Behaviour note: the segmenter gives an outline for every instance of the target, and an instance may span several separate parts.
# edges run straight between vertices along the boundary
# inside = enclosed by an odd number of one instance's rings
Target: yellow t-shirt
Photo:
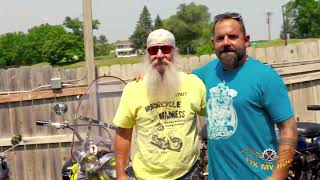
[[[136,128],[137,150],[133,162],[133,167],[135,174],[139,179],[154,180],[170,179],[171,180],[179,178],[188,172],[197,160],[199,153],[197,146],[198,140],[196,124],[196,114],[205,115],[205,87],[201,80],[196,76],[192,74],[187,74],[180,72],[181,83],[179,90],[173,99],[156,102],[150,102],[147,97],[147,93],[143,81],[128,83],[124,89],[121,99],[119,107],[113,122],[119,127],[126,128]]]

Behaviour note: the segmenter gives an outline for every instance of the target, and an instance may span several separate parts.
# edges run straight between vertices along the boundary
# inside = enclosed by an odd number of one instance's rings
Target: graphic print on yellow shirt
[[[198,158],[199,152],[197,148],[198,141],[196,123],[196,114],[205,115],[205,88],[201,80],[195,76],[181,73],[181,85],[179,90],[173,98],[169,100],[162,100],[150,102],[147,97],[143,82],[133,82],[128,84],[125,88],[123,92],[119,107],[114,120],[115,125],[125,128],[136,127],[136,134],[137,150],[134,158],[133,165],[135,173],[140,179],[176,179],[184,175],[191,168]]]

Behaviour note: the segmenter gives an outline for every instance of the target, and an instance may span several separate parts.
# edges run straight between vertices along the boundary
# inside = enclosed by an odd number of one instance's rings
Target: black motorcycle
[[[320,180],[320,124],[316,123],[306,122],[297,122],[298,132],[298,140],[297,149],[295,157],[292,162],[287,179],[294,180]],[[320,105],[308,105],[307,108],[309,110],[320,110]]]

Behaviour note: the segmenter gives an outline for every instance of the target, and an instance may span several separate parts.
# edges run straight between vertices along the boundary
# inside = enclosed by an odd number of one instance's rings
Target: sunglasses
[[[230,17],[228,18],[232,17],[230,18],[237,20],[241,20],[242,18],[241,14],[237,13],[222,13],[224,14],[219,14],[214,17],[214,24],[218,21],[222,19],[225,19],[225,17]]]
[[[163,54],[167,54],[171,53],[172,49],[172,46],[166,45],[162,46],[153,46],[148,48],[147,50],[150,55],[155,55],[157,54],[159,49],[160,49]]]

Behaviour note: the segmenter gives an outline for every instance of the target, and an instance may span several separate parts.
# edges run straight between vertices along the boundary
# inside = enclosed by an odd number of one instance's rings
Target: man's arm
[[[271,177],[269,177],[269,180],[277,179],[278,180],[283,180],[287,177],[290,164],[291,163],[287,163],[293,160],[296,147],[297,143],[297,126],[294,118],[293,117],[288,120],[278,123],[277,124],[278,127],[280,132],[280,136],[278,144],[278,156],[279,158],[276,166]]]
[[[128,179],[125,173],[125,168],[127,164],[129,157],[130,149],[131,145],[132,133],[132,128],[122,128],[118,127],[116,131],[115,138],[115,147],[116,165],[116,169],[117,179],[120,180],[124,180]]]

